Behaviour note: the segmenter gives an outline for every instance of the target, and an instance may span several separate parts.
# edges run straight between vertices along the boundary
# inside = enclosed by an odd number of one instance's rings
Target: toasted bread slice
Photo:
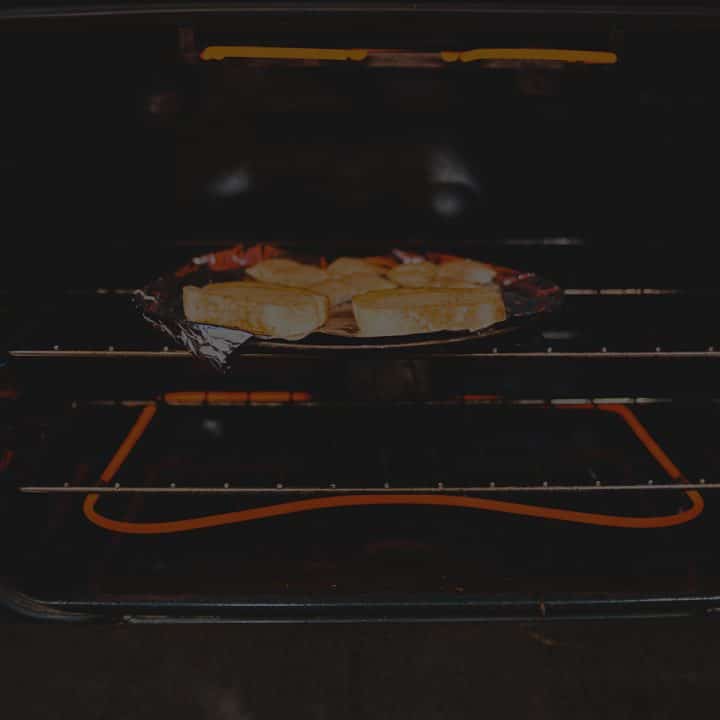
[[[366,274],[370,273],[378,275],[384,274],[385,269],[360,258],[344,257],[340,257],[333,261],[327,268],[329,275],[338,277],[356,274]]]
[[[340,277],[332,278],[311,287],[312,292],[320,293],[328,298],[331,306],[336,306],[349,301],[357,295],[376,290],[389,289],[396,287],[393,283],[375,274],[363,273],[357,273]]]
[[[250,277],[244,277],[243,279],[239,280],[208,284],[201,289],[208,292],[221,291],[221,292],[234,287],[240,287],[244,288],[250,286],[256,286],[260,285],[265,286],[270,286],[260,282]]]
[[[303,264],[286,258],[273,258],[259,263],[247,269],[247,274],[258,281],[275,285],[291,287],[309,287],[329,278],[326,270],[310,265]]]
[[[493,284],[482,287],[438,289],[415,289],[403,288],[370,292],[353,298],[353,309],[361,336],[368,337],[396,336],[443,331],[477,330],[505,320],[505,308],[499,288]]]
[[[437,273],[437,279],[442,280],[450,280],[468,282],[478,284],[490,283],[494,278],[496,274],[494,269],[489,265],[474,260],[466,259],[460,259],[444,263],[438,266]]]
[[[474,283],[450,279],[452,278],[437,278],[430,283],[429,287],[438,288],[471,288],[478,286]]]
[[[188,286],[183,287],[183,304],[186,317],[191,321],[241,329],[253,334],[292,340],[304,337],[324,324],[328,316],[328,299],[324,296],[300,288],[270,287],[252,283],[231,282],[211,284],[203,288]]]
[[[414,288],[429,287],[436,277],[437,271],[437,267],[434,263],[424,261],[416,263],[407,263],[397,266],[388,272],[387,277],[393,282],[402,287],[410,287]]]

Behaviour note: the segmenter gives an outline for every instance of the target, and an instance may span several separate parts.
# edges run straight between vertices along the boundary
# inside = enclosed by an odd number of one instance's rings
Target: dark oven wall
[[[714,322],[718,293],[712,256],[716,223],[712,177],[717,163],[716,23],[711,18],[593,14],[467,14],[158,15],[2,23],[4,152],[0,154],[5,229],[0,326],[12,357],[0,370],[0,535],[16,548],[0,570],[0,604],[30,617],[105,618],[128,621],[546,617],[715,612],[720,585],[714,548],[720,461],[715,446],[720,342]],[[516,332],[413,351],[330,351],[248,342],[221,374],[145,322],[129,297],[131,290],[200,253],[259,240],[324,254],[376,253],[399,247],[457,252],[546,275],[566,289],[563,308]],[[609,66],[447,64],[442,66],[378,67],[368,64],[203,62],[199,51],[217,44],[411,49],[429,54],[480,47],[541,47],[615,51],[620,62]]]
[[[4,263],[2,284],[19,290],[31,284],[56,291],[75,285],[121,284],[129,267],[143,263],[135,253],[143,247],[176,236],[170,226],[174,221],[174,150],[171,138],[151,125],[145,106],[160,68],[172,64],[175,38],[172,32],[148,29],[120,30],[105,26],[99,29],[81,22],[60,26],[38,22],[18,29],[1,25],[3,63],[13,70],[5,75],[2,124],[6,150],[2,159],[3,196],[6,200],[9,262]]]
[[[715,32],[711,20],[671,31],[659,21],[601,17],[572,21],[558,17],[495,20],[441,16],[431,20],[401,22],[388,15],[383,24],[320,15],[290,24],[288,19],[189,17],[6,23],[0,28],[6,74],[2,123],[7,143],[1,161],[6,226],[10,235],[1,283],[20,290],[30,281],[43,288],[135,287],[200,251],[243,242],[268,241],[325,252],[377,252],[396,246],[464,252],[549,274],[565,287],[712,285],[714,270],[701,259],[710,255],[716,223],[711,179],[718,157],[714,131],[720,110],[713,81]],[[489,46],[542,46],[617,50],[621,62],[613,66],[486,68],[476,63],[438,68],[371,68],[357,62],[310,66],[199,61],[196,53],[209,44],[244,44],[397,47],[428,51]],[[532,243],[549,238],[557,243],[538,247]]]

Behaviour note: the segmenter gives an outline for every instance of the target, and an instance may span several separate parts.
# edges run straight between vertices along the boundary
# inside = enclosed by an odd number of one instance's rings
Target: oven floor
[[[48,625],[0,625],[0,691],[7,716],[29,720],[49,718],[154,720],[160,716],[184,720],[266,720],[288,717],[297,720],[458,720],[485,716],[550,720],[605,720],[669,720],[707,717],[717,697],[717,658],[720,651],[720,626],[709,620],[541,624],[302,626],[67,627]]]
[[[145,613],[165,603],[246,603],[253,606],[330,604],[408,599],[459,608],[501,599],[506,602],[563,599],[668,597],[720,594],[720,575],[716,555],[717,491],[706,490],[704,511],[697,519],[677,527],[642,529],[595,526],[472,509],[425,506],[346,507],[298,513],[183,533],[132,536],[95,527],[82,514],[83,495],[13,493],[13,511],[4,524],[8,543],[23,548],[13,569],[20,589],[36,598],[85,607],[119,602]],[[500,485],[668,483],[670,479],[618,415],[596,411],[483,406],[447,408],[388,408],[162,408],[113,480],[124,486],[218,487],[228,484],[292,488],[337,483],[338,491],[367,486],[392,488],[449,486]],[[91,407],[56,422],[47,422],[43,451],[19,452],[12,478],[19,486],[93,484],[135,419],[139,409]],[[720,458],[714,440],[719,411],[657,407],[638,408],[638,416],[690,481],[718,481]],[[132,523],[194,517],[293,500],[294,496],[257,493],[250,495],[103,494],[97,506],[102,515]],[[493,494],[496,499],[615,516],[663,516],[687,509],[690,503],[682,491]]]

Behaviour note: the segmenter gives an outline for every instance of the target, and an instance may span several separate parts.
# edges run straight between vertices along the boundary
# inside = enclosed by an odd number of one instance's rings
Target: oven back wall
[[[0,268],[0,329],[12,354],[2,373],[2,531],[16,551],[2,571],[42,606],[21,598],[18,607],[30,614],[72,610],[114,619],[217,617],[229,619],[552,616],[714,611],[719,585],[714,545],[718,477],[715,444],[718,390],[717,271],[711,259],[717,227],[712,178],[717,160],[716,25],[598,18],[565,25],[555,16],[503,20],[440,18],[381,24],[318,14],[294,23],[287,18],[112,18],[3,26],[0,46],[7,74],[2,130],[10,142],[0,161],[8,241]],[[212,250],[260,241],[326,254],[387,252],[392,247],[454,251],[549,277],[567,290],[563,309],[516,333],[410,354],[342,354],[247,346],[223,375],[178,348],[143,320],[128,295],[158,275]],[[488,45],[614,49],[621,60],[613,66],[490,66],[457,62],[436,68],[201,62],[196,55],[206,44],[217,43],[411,48],[431,52]],[[87,518],[125,523],[170,522],[340,494],[345,503],[363,493],[384,496],[399,489],[434,497],[522,502],[569,511],[689,520],[673,527],[605,527],[463,507],[393,506],[335,507],[183,532],[145,536],[99,527]],[[704,499],[704,508],[674,483],[620,419],[597,408],[610,404],[630,408]],[[127,463],[90,505],[87,498],[141,412],[158,411]],[[205,392],[235,393],[245,401],[216,408]],[[533,485],[498,489],[497,482],[519,480]],[[176,401],[189,395],[202,398],[189,408]],[[569,479],[582,490],[555,487]]]
[[[502,263],[548,273],[565,287],[634,282],[706,286],[715,278],[707,263],[717,222],[710,182],[719,156],[715,134],[720,108],[713,81],[715,32],[712,20],[670,32],[662,24],[606,18],[593,20],[529,19],[491,23],[470,18],[461,30],[450,17],[436,18],[437,34],[417,19],[400,32],[398,19],[386,21],[370,33],[368,23],[323,17],[294,24],[262,18],[236,20],[84,20],[1,26],[5,74],[2,132],[8,138],[0,169],[8,233],[1,285],[21,289],[32,279],[39,288],[135,287],[198,252],[240,242],[270,241],[328,252],[378,252],[392,246],[460,250]],[[431,51],[479,46],[562,46],[617,50],[618,65],[490,68],[478,63],[457,63],[438,68],[382,68],[349,63],[309,66],[198,61],[196,55],[206,44],[215,43],[399,47]],[[569,246],[536,248],[515,242],[549,237],[571,239]]]

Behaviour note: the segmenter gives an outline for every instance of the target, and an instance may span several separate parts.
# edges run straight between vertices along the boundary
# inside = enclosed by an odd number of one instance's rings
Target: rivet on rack
[[[705,478],[700,478],[699,481],[700,484],[705,484]]]
[[[121,483],[117,482],[114,485],[115,490],[120,488],[120,484]]]
[[[651,479],[648,480],[648,485],[652,485],[653,484],[653,480]]]
[[[548,487],[548,481],[543,481],[542,486],[546,488]]]
[[[336,489],[336,484],[334,483],[330,483],[330,488],[332,489]]]
[[[600,480],[596,480],[595,482],[595,486],[600,488],[601,484]]]
[[[548,346],[546,350],[548,354],[553,352],[553,348],[550,346]]]
[[[657,352],[661,352],[662,350],[663,349],[659,346],[656,346],[655,351]]]
[[[176,489],[176,483],[172,482],[170,484],[170,488],[174,489],[175,487]]]
[[[493,481],[490,482],[490,487],[493,488],[496,486],[495,482]]]
[[[114,346],[110,345],[109,347],[108,345],[108,350],[109,352],[113,352],[115,350]]]
[[[441,489],[444,487],[444,483],[442,482],[438,482],[437,485],[438,488]]]
[[[162,347],[163,352],[169,352],[169,347],[167,346],[163,346],[163,349]]]
[[[63,487],[68,488],[69,486],[69,481],[68,483],[67,481],[63,483]]]
[[[283,484],[281,483],[277,483],[276,486],[277,489],[281,489],[283,488]]]
[[[390,487],[390,484],[387,482],[384,483],[384,488],[387,489],[391,488]]]
[[[223,486],[225,489],[229,489],[230,486],[228,482],[225,482]]]
[[[608,347],[604,346],[601,349],[602,354],[607,352],[607,348]]]
[[[58,351],[60,349],[59,345],[53,345],[53,349],[54,351]]]

